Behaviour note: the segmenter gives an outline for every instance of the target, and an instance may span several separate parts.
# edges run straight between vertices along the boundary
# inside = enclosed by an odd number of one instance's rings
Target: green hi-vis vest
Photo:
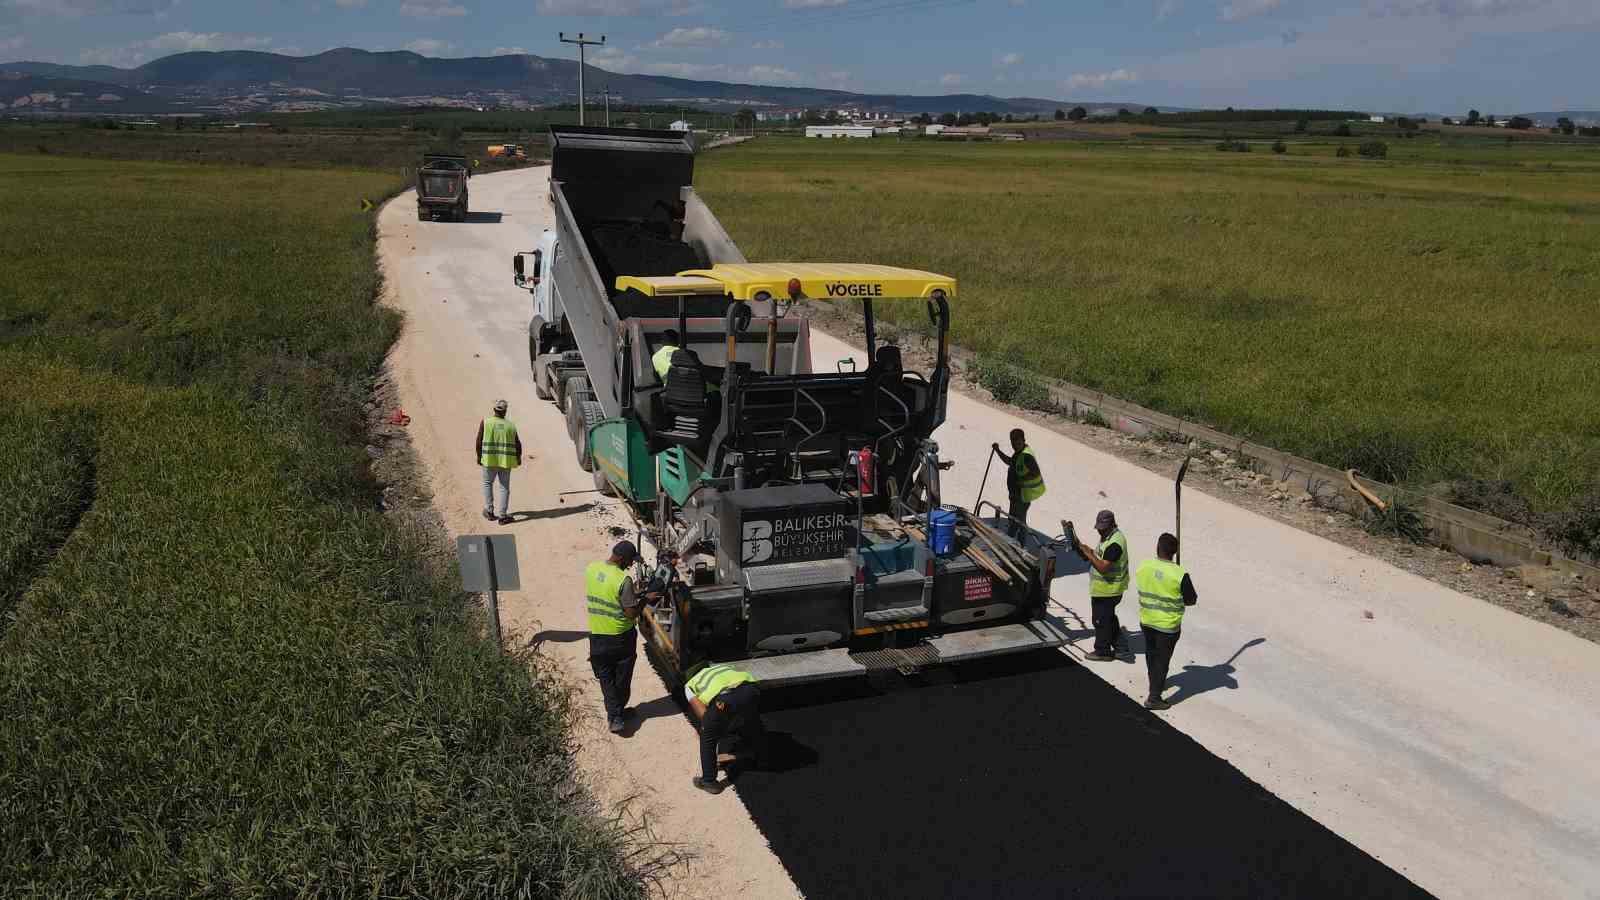
[[[607,562],[593,562],[586,569],[586,584],[588,623],[590,634],[609,635],[627,634],[634,626],[634,622],[625,615],[620,604],[621,590],[627,574],[624,570]]]
[[[520,460],[517,454],[517,431],[514,425],[506,419],[496,416],[492,416],[483,420],[483,432],[481,448],[480,465],[487,468],[512,469],[520,466]]]
[[[1021,495],[1022,503],[1033,503],[1046,493],[1045,483],[1042,477],[1042,470],[1037,465],[1037,460],[1030,448],[1025,446],[1014,458],[1013,462]],[[1024,459],[1033,460],[1040,474],[1034,475],[1030,474],[1025,470]]]
[[[1179,632],[1185,609],[1181,592],[1181,585],[1186,572],[1179,564],[1157,559],[1143,561],[1137,572],[1136,581],[1140,599],[1140,623],[1157,631],[1175,634]]]
[[[686,690],[705,704],[710,704],[721,692],[741,684],[757,682],[755,677],[728,664],[715,664],[707,666],[690,678],[686,685]]]
[[[671,357],[679,348],[669,344],[664,345],[652,355],[652,365],[659,379],[664,383],[671,365]]]
[[[1114,597],[1122,595],[1127,589],[1129,581],[1129,552],[1127,542],[1121,531],[1117,530],[1111,536],[1100,543],[1095,553],[1104,560],[1108,547],[1119,546],[1121,550],[1121,555],[1108,572],[1102,573],[1091,566],[1090,573],[1090,597]]]

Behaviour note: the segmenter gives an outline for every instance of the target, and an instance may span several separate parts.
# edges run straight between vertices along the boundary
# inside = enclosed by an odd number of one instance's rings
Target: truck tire
[[[595,468],[589,443],[589,430],[605,420],[604,408],[594,399],[582,399],[574,404],[576,411],[577,432],[573,439],[578,462],[581,468],[592,472]]]
[[[571,376],[566,379],[557,395],[557,401],[564,413],[571,404],[571,398],[577,393],[592,393],[592,389],[587,379],[582,376]]]
[[[554,393],[550,380],[550,373],[548,365],[540,365],[538,361],[538,345],[536,336],[530,335],[529,340],[530,368],[533,379],[537,398],[544,400],[554,400]]]

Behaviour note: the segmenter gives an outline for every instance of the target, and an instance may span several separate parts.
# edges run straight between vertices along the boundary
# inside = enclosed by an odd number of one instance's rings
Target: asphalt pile
[[[1404,877],[1283,801],[1062,654],[1042,653],[942,668],[908,678],[894,675],[768,692],[763,704],[774,757],[766,770],[739,774],[736,791],[805,896],[817,898],[1143,896],[1173,897],[1342,895],[1368,897],[1429,896]]]

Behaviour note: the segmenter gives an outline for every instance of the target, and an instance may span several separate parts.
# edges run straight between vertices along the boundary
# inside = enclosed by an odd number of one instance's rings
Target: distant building
[[[673,122],[668,126],[670,130],[681,132],[689,132],[692,126],[687,120],[678,120]]]
[[[1381,124],[1385,122],[1386,120],[1385,116],[1381,115],[1371,115],[1369,118],[1369,122]]]
[[[838,125],[814,125],[806,127],[806,138],[870,138],[874,136],[875,129],[870,126]]]
[[[986,126],[969,126],[965,127],[945,127],[939,132],[939,136],[945,138],[976,139],[988,139],[990,135],[990,128]]]
[[[930,124],[924,127],[924,134],[931,136],[940,135],[948,126],[941,124]]]

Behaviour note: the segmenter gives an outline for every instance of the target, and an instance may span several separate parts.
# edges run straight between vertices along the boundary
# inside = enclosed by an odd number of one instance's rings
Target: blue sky
[[[128,65],[189,49],[257,49],[307,55],[337,46],[411,50],[439,57],[519,52],[556,56],[573,52],[556,40],[558,30],[606,34],[608,46],[591,54],[591,62],[618,71],[765,83],[821,85],[860,91],[932,94],[958,92],[1187,106],[1300,106],[1456,113],[1471,107],[1498,113],[1564,108],[1600,109],[1600,0],[1123,0],[1119,3],[1035,0],[0,0],[0,58]]]

